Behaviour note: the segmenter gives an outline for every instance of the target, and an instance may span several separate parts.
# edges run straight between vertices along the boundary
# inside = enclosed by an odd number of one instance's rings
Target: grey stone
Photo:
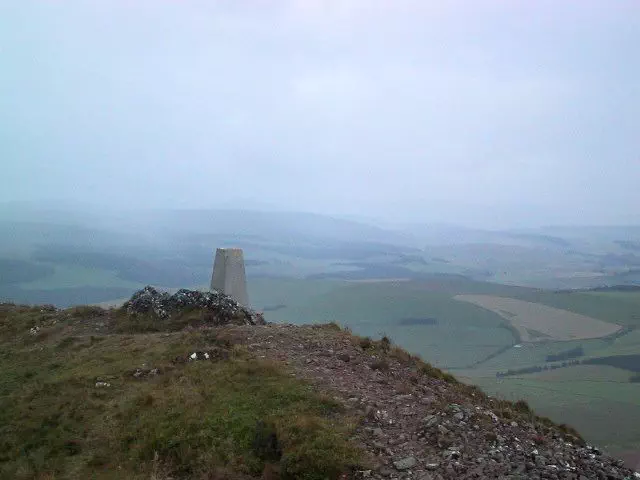
[[[390,468],[385,466],[386,467],[381,467],[379,470],[380,475],[384,476],[385,477],[389,477],[393,475],[394,475],[395,471]]]
[[[386,450],[386,446],[383,444],[379,442],[373,442],[373,444],[374,448],[381,451],[385,451]]]
[[[540,455],[539,455],[535,457],[535,462],[536,466],[541,467],[545,466],[547,463],[547,462],[546,458]]]
[[[340,360],[344,362],[349,362],[351,358],[347,353],[341,353],[343,354],[338,354],[337,357]]]
[[[516,474],[522,474],[526,472],[526,465],[523,463],[521,463],[516,465],[513,473]]]
[[[450,432],[445,426],[440,424],[440,425],[437,426],[439,432],[444,435],[448,434]]]
[[[417,464],[417,460],[412,456],[396,461],[393,463],[395,468],[400,471],[409,469],[413,467]]]
[[[220,292],[204,292],[192,290],[182,289],[171,295],[165,292],[160,292],[151,286],[147,286],[141,290],[137,291],[123,306],[129,315],[146,314],[151,314],[160,319],[166,319],[174,312],[179,312],[187,308],[203,309],[212,314],[211,322],[219,325],[231,323],[249,325],[260,325],[265,324],[264,317],[242,306],[232,298]]]
[[[452,479],[457,477],[456,472],[453,466],[454,465],[448,464],[445,470],[449,478],[453,478]]]
[[[436,415],[427,415],[429,416],[425,417],[423,421],[426,427],[429,428],[434,426],[439,423],[439,417]]]

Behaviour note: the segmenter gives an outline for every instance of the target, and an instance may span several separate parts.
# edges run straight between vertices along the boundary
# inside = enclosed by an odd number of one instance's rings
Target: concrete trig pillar
[[[245,269],[242,249],[236,248],[218,248],[216,252],[210,288],[225,294],[231,297],[243,306],[249,308],[249,302],[246,283]]]

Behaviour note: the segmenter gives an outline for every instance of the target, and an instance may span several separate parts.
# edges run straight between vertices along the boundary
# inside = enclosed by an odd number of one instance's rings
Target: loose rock
[[[402,459],[395,462],[394,463],[395,468],[400,471],[405,470],[412,468],[417,464],[417,460],[413,457],[407,457]]]
[[[209,315],[203,316],[213,325],[235,324],[242,325],[262,325],[266,323],[261,315],[240,305],[230,297],[217,291],[205,292],[183,289],[171,295],[166,292],[160,292],[151,286],[147,286],[135,293],[123,306],[129,315],[149,314],[161,319],[167,319],[173,314],[187,308],[197,308],[206,311]]]

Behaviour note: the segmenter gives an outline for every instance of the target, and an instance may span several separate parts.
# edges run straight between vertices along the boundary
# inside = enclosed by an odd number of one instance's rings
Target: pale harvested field
[[[621,329],[621,326],[565,310],[555,308],[540,304],[509,298],[485,295],[456,295],[454,299],[471,303],[494,312],[506,319],[517,329],[523,342],[538,342],[547,340],[564,341],[597,338],[612,334]]]
[[[408,282],[412,279],[408,278],[367,278],[369,279],[347,280],[348,283],[389,283]]]

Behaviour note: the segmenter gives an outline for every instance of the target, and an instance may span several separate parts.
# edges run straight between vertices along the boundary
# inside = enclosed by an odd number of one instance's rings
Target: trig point
[[[231,297],[241,305],[248,308],[249,304],[246,282],[245,268],[242,249],[236,248],[218,248],[216,252],[210,288],[225,294]]]

